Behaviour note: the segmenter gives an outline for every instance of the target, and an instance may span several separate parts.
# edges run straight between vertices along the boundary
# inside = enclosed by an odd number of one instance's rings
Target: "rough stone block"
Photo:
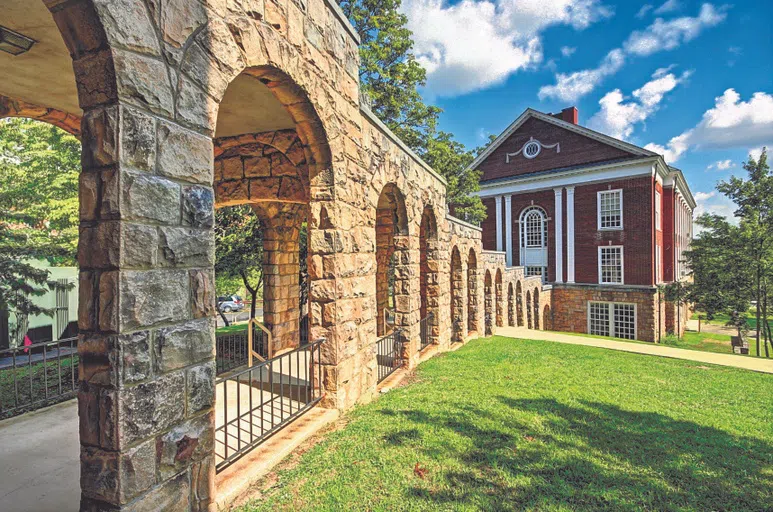
[[[121,111],[122,124],[120,138],[121,143],[120,150],[121,163],[145,171],[154,171],[156,156],[156,127],[154,118],[135,109],[122,106]]]
[[[191,414],[206,409],[210,408],[214,405],[215,397],[215,362],[211,361],[187,370],[186,375],[186,392],[188,413]]]
[[[202,318],[174,326],[160,329],[156,331],[154,340],[155,366],[158,372],[166,372],[188,366],[192,364],[211,359],[214,355],[215,350],[214,333],[214,327],[210,318]]]
[[[123,174],[124,178],[123,195],[126,215],[131,218],[157,221],[170,224],[179,224],[180,218],[181,190],[180,185],[166,179],[142,173],[127,172]]]
[[[215,243],[211,232],[192,228],[178,227],[160,227],[160,252],[164,264],[174,266],[198,266],[205,267],[214,265],[215,257]]]
[[[203,228],[211,228],[214,224],[214,192],[210,187],[198,186],[183,187],[182,200],[182,223],[187,226]]]
[[[158,129],[159,148],[158,163],[158,173],[165,176],[194,183],[209,185],[213,180],[213,150],[211,138],[207,137],[170,123],[160,122]]]
[[[120,422],[118,432],[118,443],[121,448],[173,426],[181,420],[185,413],[185,378],[183,372],[176,372],[159,377],[152,381],[118,391],[118,402]]]
[[[135,329],[153,325],[158,323],[185,320],[189,318],[189,286],[188,273],[183,270],[175,270],[124,271],[121,275],[121,297],[120,304],[121,329]]]
[[[156,451],[158,455],[158,468],[161,479],[171,478],[182,471],[193,462],[202,461],[214,451],[214,416],[212,412],[192,418],[178,425],[156,439]]]
[[[162,61],[119,49],[113,47],[112,51],[118,89],[120,96],[147,108],[155,113],[171,117],[174,110],[174,104],[171,86],[165,65]]]

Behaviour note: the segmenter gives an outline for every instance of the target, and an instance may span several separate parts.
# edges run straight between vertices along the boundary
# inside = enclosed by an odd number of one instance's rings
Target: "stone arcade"
[[[278,349],[297,343],[297,233],[303,220],[309,224],[310,336],[322,339],[322,406],[343,410],[374,397],[377,390],[375,346],[386,302],[383,274],[386,262],[395,257],[395,322],[406,332],[402,360],[411,367],[428,353],[419,352],[419,319],[432,312],[430,332],[434,353],[507,323],[525,325],[526,314],[542,327],[550,320],[539,318],[551,292],[540,293],[540,277],[524,278],[522,267],[505,268],[505,252],[481,251],[481,230],[447,215],[444,180],[416,156],[361,103],[358,82],[358,36],[335,4],[327,0],[9,0],[4,7],[8,27],[37,41],[28,53],[16,56],[0,53],[0,115],[42,119],[79,135],[84,145],[80,186],[79,308],[81,487],[81,510],[208,510],[214,499],[215,306],[213,213],[215,206],[249,203],[267,227],[265,273],[275,292],[267,298],[266,318]]]

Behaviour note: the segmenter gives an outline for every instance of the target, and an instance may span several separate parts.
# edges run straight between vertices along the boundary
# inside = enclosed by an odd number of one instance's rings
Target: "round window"
[[[524,145],[523,150],[523,155],[528,159],[532,159],[536,157],[540,153],[541,149],[541,144],[535,140],[531,140]]]

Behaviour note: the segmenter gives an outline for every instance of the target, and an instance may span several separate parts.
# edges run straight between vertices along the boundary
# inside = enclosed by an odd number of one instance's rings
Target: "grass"
[[[247,323],[241,323],[239,324],[232,324],[228,326],[218,327],[216,330],[216,334],[231,334],[239,332],[246,331],[247,329]]]
[[[550,511],[589,510],[638,511],[769,510],[773,499],[773,378],[769,375],[690,362],[570,345],[496,337],[472,342],[454,353],[443,354],[420,365],[413,384],[390,391],[369,405],[358,407],[343,417],[342,425],[297,457],[286,462],[258,486],[260,494],[240,511],[312,510],[527,510]]]
[[[716,314],[712,320],[707,320],[705,313],[695,311],[691,318],[697,320],[700,314],[702,324],[703,323],[724,326],[730,322],[730,318],[729,315],[723,314]],[[755,331],[757,330],[757,322],[755,310],[749,310],[746,321],[749,329]],[[769,320],[768,323],[773,328],[773,320]]]

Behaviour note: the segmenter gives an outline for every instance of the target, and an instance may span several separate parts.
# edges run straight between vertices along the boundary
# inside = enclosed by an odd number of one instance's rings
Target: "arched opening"
[[[431,344],[438,344],[439,325],[438,304],[440,294],[438,274],[439,258],[439,250],[436,219],[433,210],[430,206],[425,206],[422,216],[420,227],[420,332],[420,349],[424,349]]]
[[[542,326],[544,330],[552,330],[552,326],[553,322],[552,320],[551,309],[549,305],[545,305],[544,309]]]
[[[533,313],[534,329],[540,330],[540,294],[539,289],[535,288],[533,296],[533,306],[534,310]]]
[[[509,283],[508,286],[507,302],[508,306],[507,308],[508,316],[508,326],[513,327],[516,325],[515,320],[515,315],[514,292],[512,283]]]
[[[521,281],[519,280],[516,284],[516,288],[515,292],[516,298],[516,304],[517,324],[520,328],[524,326],[523,308],[523,298]]]
[[[502,274],[500,269],[497,269],[495,276],[495,297],[496,325],[497,327],[501,327],[504,325],[503,304],[503,291]]]
[[[451,253],[450,272],[450,316],[452,332],[451,333],[451,342],[459,342],[463,341],[464,335],[464,296],[463,292],[464,284],[461,257],[458,247],[454,246]]]
[[[376,244],[376,260],[377,266],[375,283],[377,312],[377,336],[384,336],[395,327],[406,327],[409,319],[409,277],[408,273],[409,255],[407,217],[404,198],[402,193],[395,184],[390,183],[384,186],[377,202],[375,234]]]
[[[520,237],[520,264],[525,267],[525,276],[541,276],[544,283],[547,279],[548,245],[548,230],[547,215],[544,209],[538,206],[529,206],[522,211],[519,219]]]
[[[526,308],[527,326],[528,330],[533,328],[532,319],[532,312],[533,314],[531,294],[527,289],[526,296]]]
[[[218,290],[218,309],[222,319],[224,306],[234,293],[223,287],[238,281],[253,300],[243,329],[218,329],[216,336],[216,355],[218,378],[215,408],[215,460],[218,471],[223,470],[270,435],[268,431],[280,429],[321,399],[320,340],[310,339],[310,331],[320,323],[309,303],[308,240],[322,222],[311,220],[311,186],[320,179],[318,166],[328,158],[325,151],[314,153],[312,147],[326,147],[325,140],[311,140],[302,122],[295,122],[296,105],[306,105],[307,115],[316,115],[309,101],[284,73],[269,67],[246,69],[228,85],[219,107],[214,140],[214,172],[216,251],[215,279]]]
[[[494,298],[493,284],[491,274],[489,270],[485,270],[484,287],[484,312],[485,330],[484,334],[488,336],[493,334],[493,327],[494,317],[493,319],[494,312],[492,303]]]
[[[477,258],[473,248],[471,248],[468,254],[467,263],[467,326],[468,334],[478,331],[478,287]]]

